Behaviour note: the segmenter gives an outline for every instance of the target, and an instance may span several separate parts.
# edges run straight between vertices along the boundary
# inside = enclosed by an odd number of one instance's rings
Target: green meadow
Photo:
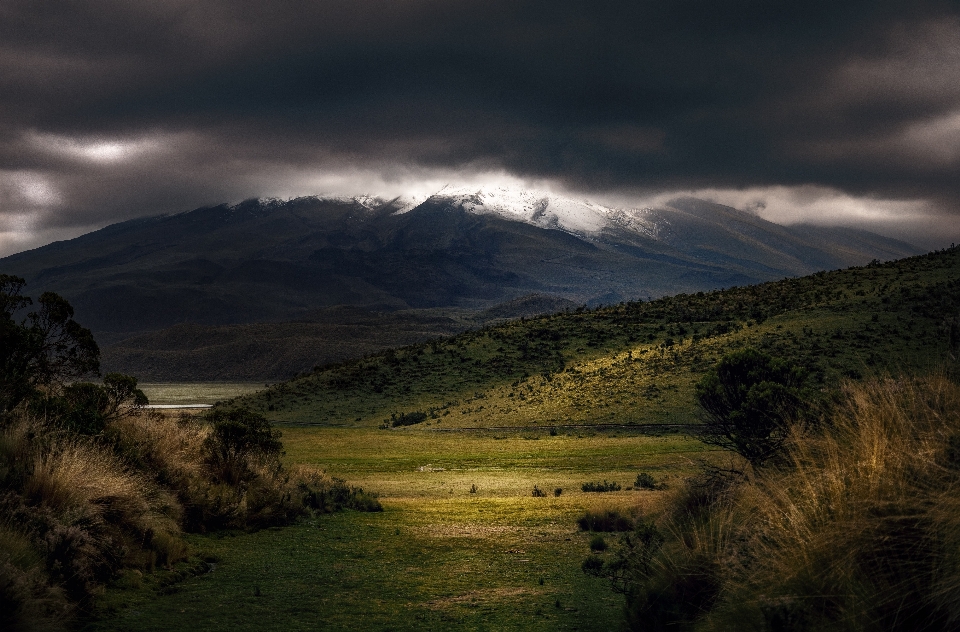
[[[99,607],[104,619],[91,630],[167,630],[187,626],[205,630],[406,630],[429,629],[498,630],[616,630],[621,619],[622,601],[604,581],[582,574],[580,564],[589,553],[590,534],[579,531],[575,521],[587,510],[617,509],[630,515],[653,511],[665,492],[629,489],[639,472],[647,472],[669,486],[695,470],[700,460],[722,457],[697,441],[682,435],[649,436],[624,432],[497,433],[288,427],[283,430],[287,465],[321,464],[329,473],[379,493],[383,513],[344,512],[317,516],[285,528],[189,537],[196,556],[213,561],[213,570],[167,586],[164,572],[143,578],[127,573],[108,590]],[[582,493],[582,483],[603,480],[618,482],[624,490],[605,493]],[[532,496],[534,485],[546,492],[544,497]]]
[[[128,570],[97,601],[96,630],[166,630],[188,626],[203,630],[324,629],[609,630],[621,627],[624,601],[605,582],[580,571],[594,535],[578,531],[576,520],[587,511],[612,509],[635,516],[653,515],[705,460],[722,464],[729,456],[681,433],[667,433],[661,424],[695,425],[694,384],[724,355],[748,345],[803,368],[815,395],[827,403],[843,383],[883,375],[922,374],[942,368],[960,353],[957,307],[960,303],[960,248],[929,255],[760,285],[523,319],[314,370],[288,382],[242,392],[225,407],[246,406],[266,416],[282,432],[286,466],[321,466],[330,475],[379,495],[383,513],[344,512],[310,517],[286,528],[187,536],[193,551],[192,572],[169,570],[143,576]],[[213,386],[167,385],[166,398],[195,398]],[[647,473],[668,486],[666,492],[631,489],[639,473]],[[618,482],[621,491],[598,493],[581,492],[584,482]]]

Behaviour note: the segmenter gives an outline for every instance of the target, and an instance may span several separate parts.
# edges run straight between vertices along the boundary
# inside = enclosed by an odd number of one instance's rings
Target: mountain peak
[[[541,228],[560,230],[584,237],[593,236],[614,225],[635,225],[645,212],[635,209],[617,209],[536,189],[522,189],[504,186],[447,186],[426,199],[460,208],[467,212],[480,215],[488,214],[497,215],[509,220],[524,222]]]

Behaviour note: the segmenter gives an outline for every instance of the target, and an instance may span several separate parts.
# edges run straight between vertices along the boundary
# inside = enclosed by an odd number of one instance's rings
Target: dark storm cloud
[[[635,192],[812,185],[867,198],[929,200],[947,219],[960,205],[960,10],[948,2],[645,2],[352,0],[309,2],[83,1],[48,3],[6,0],[0,12],[0,233],[92,225],[123,217],[329,184],[321,174],[339,174],[341,186],[358,185],[373,175],[383,181],[483,170],[549,180],[573,190]]]

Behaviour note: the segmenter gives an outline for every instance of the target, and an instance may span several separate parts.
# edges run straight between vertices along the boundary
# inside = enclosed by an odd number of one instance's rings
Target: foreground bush
[[[200,418],[172,418],[142,410],[147,402],[134,377],[108,373],[100,383],[71,381],[99,372],[99,350],[89,331],[72,320],[73,309],[65,299],[48,292],[39,297],[36,310],[24,313],[34,301],[22,295],[24,279],[0,274],[0,629],[53,629],[68,624],[73,610],[84,609],[105,584],[125,569],[152,571],[158,565],[168,567],[188,556],[182,532],[285,524],[305,513],[335,511],[346,507],[370,512],[383,509],[374,496],[315,470],[287,471],[282,465],[280,435],[263,416],[244,409],[214,410]]]
[[[203,532],[221,529],[246,529],[285,524],[309,512],[324,513],[348,508],[363,511],[383,510],[375,496],[313,468],[286,469],[281,466],[279,437],[262,418],[252,419],[247,413],[176,418],[140,411],[111,421],[96,437],[66,430],[54,420],[42,421],[25,413],[12,417],[0,434],[0,621],[1,629],[34,628],[45,629],[69,622],[72,612],[85,610],[101,587],[126,568],[148,572],[184,560],[189,552],[181,534],[185,531]]]
[[[673,506],[652,522],[641,520],[635,533],[624,539],[611,560],[588,559],[583,570],[609,578],[627,597],[628,618],[632,629],[795,630],[951,630],[960,627],[960,387],[941,376],[917,380],[881,380],[847,389],[828,426],[818,434],[794,429],[784,442],[784,462],[747,477],[703,476],[676,493]]]

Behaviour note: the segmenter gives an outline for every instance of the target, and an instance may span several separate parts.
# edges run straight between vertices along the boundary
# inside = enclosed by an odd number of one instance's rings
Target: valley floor
[[[171,630],[186,626],[198,630],[402,630],[425,629],[500,630],[611,630],[620,626],[622,601],[604,581],[582,574],[580,564],[589,553],[590,534],[577,530],[576,519],[590,508],[642,513],[655,508],[663,492],[628,489],[641,471],[671,485],[694,470],[699,459],[720,457],[697,441],[681,435],[647,436],[618,432],[547,433],[444,433],[421,430],[283,428],[287,464],[322,464],[332,474],[380,494],[384,513],[346,512],[315,517],[291,527],[225,536],[193,536],[192,543],[200,555],[216,560],[214,570],[159,591],[148,576],[141,582],[125,577],[100,600],[103,613],[113,613],[91,627],[97,630]],[[624,490],[610,493],[583,493],[582,482],[617,481]],[[544,498],[531,495],[534,485],[548,494]]]

